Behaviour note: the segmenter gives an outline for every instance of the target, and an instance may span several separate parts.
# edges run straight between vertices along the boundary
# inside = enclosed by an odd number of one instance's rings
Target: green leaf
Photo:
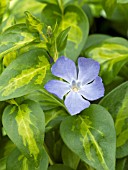
[[[73,170],[73,169],[62,164],[56,164],[51,166],[47,169],[50,170]]]
[[[126,80],[124,78],[120,76],[116,76],[114,80],[109,84],[106,86],[105,87],[105,94],[107,94],[115,88],[124,82]],[[123,69],[122,67],[121,71]]]
[[[92,58],[100,63],[101,67],[100,74],[101,75],[103,79],[105,84],[108,84],[113,81],[113,80],[119,72],[123,65],[125,65],[128,61],[128,41],[122,38],[109,38],[111,39],[107,39],[100,44],[98,44],[94,46],[92,46],[85,51],[86,55],[90,58]]]
[[[6,158],[2,158],[1,160],[0,158],[0,170],[6,170]]]
[[[8,156],[13,149],[14,149],[15,145],[11,142],[7,136],[6,136],[2,137],[2,139],[0,141],[0,170],[5,170],[6,168],[6,161]]]
[[[40,90],[33,92],[25,96],[26,99],[32,99],[37,102],[39,102],[43,110],[49,110],[57,107],[60,106],[65,108],[64,104],[63,104],[62,100],[61,100],[53,95],[49,93],[44,89],[40,89]]]
[[[9,65],[0,76],[0,101],[22,96],[34,90],[38,89],[42,87],[42,84],[46,75],[48,69],[49,70],[50,69],[50,65],[46,57],[48,57],[46,52],[42,49],[37,49],[31,50],[27,52],[20,56]]]
[[[106,39],[111,38],[109,35],[99,34],[92,34],[90,35],[89,35],[86,43],[82,51],[82,53],[85,53],[87,49],[91,47],[91,46],[95,46],[105,41]]]
[[[60,124],[62,120],[66,119],[64,118],[68,116],[67,112],[63,109],[60,107],[58,107],[53,109],[45,111],[44,110],[45,116],[45,122],[46,126],[45,130],[46,132],[54,128]]]
[[[57,1],[59,0],[36,0],[43,3],[53,4],[57,4]]]
[[[43,28],[43,23],[40,22],[37,18],[33,16],[30,12],[27,11],[25,12],[26,16],[26,23],[29,30],[33,32],[42,32]]]
[[[63,143],[63,142],[60,136],[59,130],[59,126],[57,127],[56,127],[46,133],[45,134],[45,142],[44,147],[45,145],[46,150],[48,150],[49,155],[51,159],[50,163],[51,161],[51,165],[55,164],[54,163],[52,160],[54,160],[56,162],[62,162],[61,154]]]
[[[34,162],[29,162],[29,161],[16,147],[9,156],[7,160],[7,165],[6,169],[9,170],[18,170],[16,169],[20,170],[24,170],[22,169],[29,170],[35,170],[33,163]]]
[[[2,20],[3,16],[6,11],[9,4],[9,0],[0,0],[0,23]]]
[[[15,59],[17,58],[17,52],[16,51],[12,51],[4,55],[3,61],[3,65],[6,67]]]
[[[9,16],[5,19],[4,18],[4,22],[3,20],[0,27],[2,33],[3,32],[7,29],[15,24],[15,20],[14,16],[11,15]]]
[[[22,104],[18,106],[14,105],[8,105],[4,111],[2,119],[4,128],[6,132],[9,137],[15,144],[18,148],[29,160],[34,162],[37,167],[39,163],[42,156],[43,149],[43,145],[45,126],[44,114],[43,112],[39,105],[35,102],[30,100],[27,100],[22,103]]]
[[[26,11],[28,11],[32,13],[32,15],[37,16],[35,17],[40,18],[40,14],[45,5],[46,4],[41,4],[41,3],[35,0],[22,0],[20,1],[15,1],[12,3],[11,4],[10,12],[10,16],[14,16],[17,23],[25,23],[25,18],[26,20],[24,13]]]
[[[71,168],[76,170],[80,161],[80,160],[79,156],[74,153],[67,147],[65,146],[67,145],[63,145],[62,152],[62,158],[64,165],[71,167]]]
[[[46,24],[48,26],[52,26],[53,29],[56,23],[60,23],[61,19],[61,11],[59,7],[60,6],[58,6],[54,4],[50,5],[51,4],[47,4],[43,10],[42,9],[41,18],[42,22]]]
[[[64,15],[62,20],[60,24],[60,28],[61,30],[65,29],[70,26],[71,27],[69,32],[68,35],[66,47],[63,52],[60,53],[59,56],[63,55],[75,61],[79,55],[84,46],[85,43],[87,39],[89,28],[88,20],[84,12],[78,7],[74,5],[67,5],[64,11]]]
[[[26,25],[22,24],[18,24],[16,25],[15,25],[9,28],[3,32],[0,36],[0,59],[6,54],[13,51],[20,49],[22,47],[23,47],[37,39],[38,39],[38,35],[37,34],[33,34],[29,32],[28,31],[26,27]]]
[[[112,15],[114,10],[116,6],[116,0],[102,0],[102,3],[104,8],[106,12],[108,17],[112,17],[110,16]]]
[[[0,147],[1,145],[0,154],[0,159],[8,156],[12,150],[13,150],[15,146],[10,140],[7,136],[6,136],[2,137],[2,139],[0,141]]]
[[[109,113],[102,107],[98,105],[91,105],[88,109],[84,110],[80,115],[72,116],[73,117],[70,116],[67,118],[61,123],[60,130],[61,135],[64,142],[69,148],[81,158],[81,160],[93,167],[99,170],[115,170],[115,157],[116,141],[114,125],[113,121]]]
[[[40,162],[39,167],[35,168],[34,164],[32,163],[34,162],[30,162],[16,147],[11,154],[9,156],[7,160],[7,170],[47,170],[48,166],[48,157],[46,153],[44,152],[46,151],[43,151],[42,156],[42,158]]]
[[[70,30],[68,34],[67,43],[65,49],[59,53],[59,56],[63,55],[74,60],[76,60],[82,49],[86,41],[88,35],[89,27],[88,20],[85,14],[78,6],[72,5],[67,5],[65,8],[63,14],[61,11],[58,6],[54,5],[50,6],[51,5],[47,5],[44,9],[42,13],[42,21],[44,21],[46,25],[50,25],[50,26],[54,27],[56,21],[59,26],[59,32],[63,31],[69,27],[70,27]]]
[[[125,158],[119,159],[117,159],[116,164],[116,170],[127,170],[127,169],[126,165],[125,167],[127,159],[125,156]]]
[[[81,160],[77,169],[78,170],[97,170],[93,168],[84,162],[82,161]]]
[[[117,3],[123,3],[121,4],[125,3],[128,3],[128,0],[117,0]]]
[[[68,4],[69,3],[74,2],[74,0],[60,0],[62,1],[58,0],[36,0],[43,3],[50,4],[58,5],[59,4],[61,9],[62,6],[63,8],[63,6]]]
[[[67,28],[59,34],[56,41],[57,45],[57,50],[58,52],[62,51],[65,47],[67,42],[68,33],[70,29],[70,27]]]
[[[128,145],[128,111],[127,113],[128,107],[128,82],[126,82],[116,88],[112,91],[106,96],[101,100],[100,104],[106,108],[111,114],[114,120],[115,124],[116,133],[117,139],[117,147],[116,156],[117,158],[121,158],[128,155],[128,149],[127,151]]]

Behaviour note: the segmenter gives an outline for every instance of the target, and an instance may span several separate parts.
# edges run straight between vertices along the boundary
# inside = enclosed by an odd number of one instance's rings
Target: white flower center
[[[72,87],[72,89],[74,92],[78,92],[79,89],[76,87]]]
[[[76,82],[74,79],[72,82],[71,88],[74,92],[78,92],[80,88],[80,82]]]

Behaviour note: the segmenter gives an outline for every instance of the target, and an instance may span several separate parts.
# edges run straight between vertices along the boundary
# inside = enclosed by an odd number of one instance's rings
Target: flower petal
[[[83,98],[79,93],[71,91],[72,92],[68,92],[70,93],[66,96],[66,98],[64,102],[68,110],[71,115],[75,115],[75,114],[79,113],[86,108],[88,108],[90,104],[90,102],[84,99]]]
[[[92,83],[84,85],[83,88],[82,86],[80,91],[79,89],[79,93],[85,98],[92,101],[93,100],[99,99],[99,98],[104,96],[104,87],[102,81],[102,80],[98,75],[96,78]]]
[[[76,68],[75,63],[71,60],[63,56],[61,57],[60,57],[52,67],[51,72],[52,70],[52,74],[58,77],[62,78],[67,81],[70,82],[72,82],[72,80],[76,80],[77,76]]]
[[[57,96],[58,98],[62,99],[64,98],[62,97],[70,91],[70,84],[67,83],[62,81],[56,80],[51,80],[44,86],[46,90],[53,94]]]
[[[78,71],[79,69],[78,76],[78,81],[79,81],[83,84],[88,83],[94,80],[98,75],[100,68],[100,66],[98,62],[92,59],[88,58],[80,57],[78,60]]]

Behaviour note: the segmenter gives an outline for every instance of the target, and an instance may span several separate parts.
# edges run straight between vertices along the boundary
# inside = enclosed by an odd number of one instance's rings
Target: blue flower
[[[55,95],[62,100],[65,95],[65,100],[64,102],[67,109],[71,115],[74,115],[79,113],[84,109],[89,107],[90,103],[89,101],[92,101],[104,96],[104,87],[102,81],[102,79],[98,76],[100,68],[100,67],[99,63],[89,58],[86,58],[82,57],[78,58],[78,68],[76,68],[75,63],[71,60],[70,59],[63,56],[61,56],[51,68],[52,74],[63,79],[64,81],[55,80],[51,80],[45,85],[45,89],[49,92]]]

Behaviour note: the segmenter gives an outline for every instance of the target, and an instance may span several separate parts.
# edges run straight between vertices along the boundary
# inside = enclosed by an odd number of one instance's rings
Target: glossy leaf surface
[[[34,90],[38,89],[42,87],[42,84],[46,75],[47,70],[51,69],[50,68],[50,65],[47,58],[47,53],[42,49],[34,49],[36,50],[31,50],[27,52],[20,56],[9,65],[4,71],[0,77],[0,100],[11,99],[9,98],[19,97],[24,95]],[[5,78],[6,76],[6,80]]]
[[[41,158],[42,157],[43,147],[44,133],[45,125],[44,114],[42,110],[39,105],[35,102],[30,100],[29,100],[24,101],[21,105],[17,105],[19,106],[13,105],[7,106],[3,114],[3,125],[6,132],[9,137],[23,154],[31,161],[35,162],[35,166],[38,166]]]
[[[39,37],[35,34],[31,34],[27,29],[25,24],[19,24],[15,25],[9,28],[3,32],[0,36],[0,58],[1,58],[6,54],[13,51],[20,49],[22,47],[23,47],[37,39]]]
[[[100,44],[95,45],[97,46],[92,46],[92,47],[87,49],[86,54],[88,57],[92,58],[97,61],[101,64],[101,68],[100,73],[105,83],[105,84],[109,84],[115,77],[119,72],[123,65],[127,63],[128,59],[128,47],[127,40],[126,40],[122,38],[109,38],[111,39],[107,39]]]
[[[91,107],[90,107],[81,113],[80,115],[76,116],[69,117],[63,121],[60,127],[60,132],[63,140],[68,147],[75,153],[85,162],[91,166],[99,170],[114,170],[115,168],[115,156],[116,142],[114,124],[112,119],[109,113],[102,107],[98,105],[91,105]]]
[[[7,162],[7,170],[47,170],[48,166],[48,157],[46,153],[44,152],[46,151],[43,151],[42,156],[42,158],[40,162],[38,167],[35,167],[33,163],[28,160],[16,147],[11,154],[9,156]],[[12,163],[13,161],[13,165]]]
[[[127,113],[128,107],[128,82],[126,82],[116,88],[107,95],[100,103],[103,106],[110,112],[114,120],[115,124],[116,133],[117,139],[117,149],[116,154],[117,158],[121,158],[128,155],[128,149],[127,151],[128,145],[128,111]]]

